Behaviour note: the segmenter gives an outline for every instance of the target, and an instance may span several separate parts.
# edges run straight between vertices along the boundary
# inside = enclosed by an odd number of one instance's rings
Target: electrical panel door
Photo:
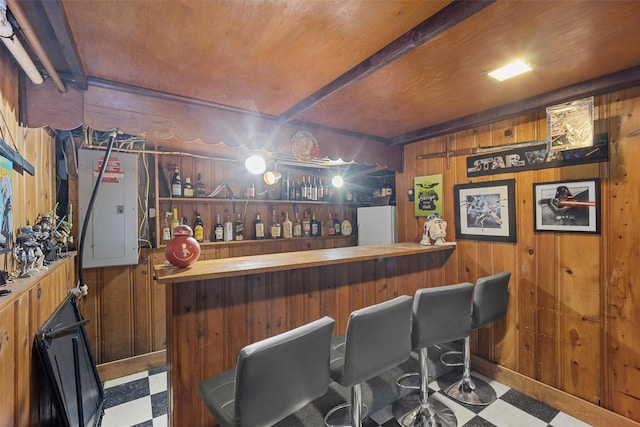
[[[138,264],[138,206],[137,201],[138,179],[138,160],[136,154],[116,152],[112,152],[97,192],[91,212],[86,212],[104,159],[105,150],[80,149],[78,154],[79,168],[78,188],[80,211],[80,230],[82,230],[86,214],[90,215],[85,236],[83,256],[83,268]]]

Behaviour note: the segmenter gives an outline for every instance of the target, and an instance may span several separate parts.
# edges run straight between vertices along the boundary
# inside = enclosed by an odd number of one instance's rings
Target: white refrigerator
[[[389,244],[397,242],[396,206],[374,206],[372,207],[361,207],[357,208],[357,219],[358,241],[358,246],[369,245]]]

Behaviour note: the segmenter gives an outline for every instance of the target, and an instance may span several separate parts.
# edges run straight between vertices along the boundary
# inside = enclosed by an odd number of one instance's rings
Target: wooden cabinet
[[[268,187],[262,180],[262,176],[250,175],[239,162],[207,159],[183,155],[179,156],[156,156],[155,170],[156,182],[154,195],[155,217],[152,229],[156,247],[164,247],[166,242],[163,238],[163,228],[170,225],[173,209],[177,209],[178,218],[193,228],[196,214],[200,215],[204,225],[204,241],[201,245],[203,249],[209,246],[215,247],[221,245],[228,247],[229,242],[214,242],[213,232],[218,214],[223,224],[228,218],[234,223],[239,213],[244,223],[244,240],[231,242],[235,245],[248,246],[247,253],[262,253],[255,249],[264,246],[264,253],[273,253],[268,247],[268,230],[264,240],[255,240],[255,220],[259,213],[267,231],[275,211],[278,222],[283,223],[286,213],[294,224],[297,212],[301,221],[306,212],[310,219],[313,213],[322,224],[322,239],[335,240],[331,242],[315,243],[304,238],[295,238],[290,242],[282,242],[272,247],[280,247],[282,251],[301,250],[305,248],[325,248],[356,245],[355,231],[357,207],[363,203],[344,201],[344,193],[335,191],[330,200],[320,201],[301,200],[297,201],[281,198],[281,190],[278,185]],[[213,197],[169,197],[171,176],[176,165],[183,182],[188,176],[194,184],[199,175],[207,194],[211,194],[220,185],[223,189]],[[291,182],[299,182],[303,176],[311,176],[326,183],[330,180],[330,172],[322,169],[285,169],[279,168],[279,172]],[[329,236],[325,224],[336,214],[340,221],[349,220],[353,227],[353,234],[349,236]],[[245,198],[246,188],[252,184],[255,189],[255,197]],[[244,252],[236,248],[235,252]]]

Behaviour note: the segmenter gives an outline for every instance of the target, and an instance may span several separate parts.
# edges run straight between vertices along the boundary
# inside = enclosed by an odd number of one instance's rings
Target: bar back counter
[[[198,396],[198,384],[205,379],[234,366],[239,352],[245,345],[280,333],[327,315],[336,320],[335,335],[344,334],[351,311],[405,294],[413,295],[418,288],[442,285],[444,263],[456,245],[424,247],[415,243],[399,243],[390,245],[359,246],[198,261],[189,268],[177,268],[160,264],[153,267],[157,283],[166,286],[168,408],[169,426],[199,426],[212,425],[214,419]]]

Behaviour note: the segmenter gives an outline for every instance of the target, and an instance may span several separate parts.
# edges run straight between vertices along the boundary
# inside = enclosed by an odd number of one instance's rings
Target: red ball
[[[169,241],[166,247],[165,254],[166,259],[173,265],[177,267],[189,267],[197,261],[202,251],[198,242],[193,236],[193,232],[189,226],[185,225],[180,225],[174,229],[174,238]]]

